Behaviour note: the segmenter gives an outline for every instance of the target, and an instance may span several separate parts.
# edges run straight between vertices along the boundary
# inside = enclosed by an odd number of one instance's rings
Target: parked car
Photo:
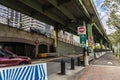
[[[29,57],[23,56],[18,56],[15,54],[7,50],[1,49],[0,50],[0,67],[14,66],[18,65],[31,64],[31,59]]]

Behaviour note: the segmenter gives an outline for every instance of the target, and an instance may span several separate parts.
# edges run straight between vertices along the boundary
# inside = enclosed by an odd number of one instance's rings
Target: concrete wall
[[[6,26],[8,25],[0,24],[0,42],[17,42],[26,43],[34,45],[36,45],[36,41],[39,41],[38,46],[40,44],[44,44],[49,46],[53,44],[53,39],[51,39],[41,35],[36,35],[38,34],[28,32],[18,29],[11,27]],[[81,48],[67,43],[59,41],[58,44],[58,53],[61,54],[65,54],[63,55],[70,54],[74,54],[72,53],[77,54],[82,53],[82,49]]]
[[[58,53],[62,55],[71,54],[82,54],[82,48],[78,47],[79,46],[74,46],[70,44],[59,41],[58,42]]]
[[[51,45],[53,42],[53,40],[44,36],[40,35],[38,35],[34,33],[27,32],[22,30],[10,27],[6,26],[8,25],[0,24],[0,42],[9,42],[7,41],[12,42],[20,42],[27,43],[35,45],[36,43],[34,42],[39,41],[39,44],[46,43],[49,45]]]

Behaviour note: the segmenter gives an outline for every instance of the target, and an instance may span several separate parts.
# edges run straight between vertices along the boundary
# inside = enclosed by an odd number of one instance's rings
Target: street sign
[[[82,48],[84,48],[86,45],[86,34],[82,34],[81,36],[80,34],[80,43]]]
[[[83,33],[85,31],[84,27],[80,27],[79,30],[80,33]]]
[[[78,34],[86,34],[86,30],[85,26],[82,26],[78,27]]]

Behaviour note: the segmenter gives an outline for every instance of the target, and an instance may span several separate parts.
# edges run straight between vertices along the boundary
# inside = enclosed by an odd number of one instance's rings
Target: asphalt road
[[[60,68],[61,70],[60,66],[61,68],[61,62],[60,64],[61,60],[62,59],[58,59],[56,60],[52,60],[54,61],[47,62],[47,71],[48,75],[55,73],[58,74],[56,73],[60,73]],[[70,69],[71,68],[71,64],[70,61],[71,63],[71,58],[67,57],[63,59],[65,62],[66,69]],[[77,62],[77,60],[76,56],[74,59],[75,61],[75,66]]]
[[[47,62],[47,72],[48,76],[54,73],[58,74],[59,72],[60,74],[60,68],[61,70],[60,65],[61,65],[60,62]],[[70,63],[65,63],[66,65],[66,69],[70,69]]]
[[[47,74],[49,75],[53,73],[58,73],[60,70],[60,63],[58,62],[47,62]]]

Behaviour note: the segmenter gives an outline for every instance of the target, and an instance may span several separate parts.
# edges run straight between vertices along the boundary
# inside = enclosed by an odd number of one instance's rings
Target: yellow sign
[[[57,40],[56,35],[56,31],[54,31],[54,46],[57,47]]]

